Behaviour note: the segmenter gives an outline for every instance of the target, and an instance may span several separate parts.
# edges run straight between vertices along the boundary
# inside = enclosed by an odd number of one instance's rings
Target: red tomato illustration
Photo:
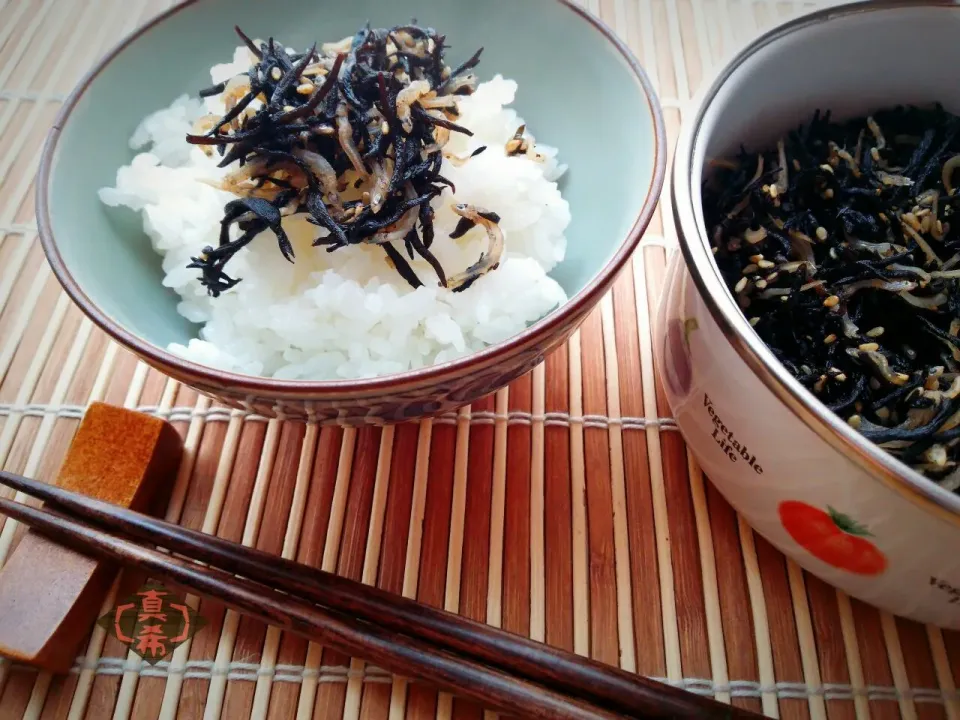
[[[875,576],[884,572],[888,564],[887,558],[867,537],[871,536],[867,529],[848,516],[828,507],[828,512],[799,501],[784,501],[779,506],[779,515],[784,528],[798,544],[820,560],[836,568],[860,575]]]

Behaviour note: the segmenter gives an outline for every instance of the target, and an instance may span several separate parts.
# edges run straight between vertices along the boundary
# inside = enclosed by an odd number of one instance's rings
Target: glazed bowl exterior
[[[401,3],[360,0],[347,3],[330,0],[187,0],[122,42],[79,85],[64,106],[46,143],[37,188],[37,217],[44,250],[57,277],[70,296],[96,324],[154,368],[229,405],[263,414],[350,424],[379,424],[444,413],[488,395],[537,366],[547,353],[565,341],[605,293],[637,245],[652,215],[665,178],[665,136],[660,108],[649,81],[630,51],[601,23],[566,0],[484,0],[405,0]],[[420,370],[363,380],[289,381],[231,373],[185,361],[165,350],[172,343],[186,344],[200,330],[177,313],[178,296],[162,285],[161,263],[134,212],[103,206],[96,191],[115,182],[116,170],[134,157],[127,141],[144,116],[210,84],[209,67],[230,59],[239,42],[232,29],[236,23],[253,36],[274,36],[290,46],[302,47],[351,35],[368,20],[379,27],[409,22],[412,17],[445,33],[451,46],[449,62],[456,65],[482,46],[486,49],[477,72],[484,81],[499,73],[519,83],[515,107],[540,141],[560,149],[560,159],[571,168],[560,184],[571,211],[567,256],[550,274],[564,288],[569,300],[521,333],[467,357]],[[619,110],[606,116],[603,138],[594,129],[597,104]]]
[[[939,487],[860,436],[789,375],[749,325],[723,281],[712,256],[702,214],[701,187],[707,161],[733,154],[742,142],[754,150],[774,144],[778,133],[808,120],[816,108],[833,109],[836,119],[849,118],[891,105],[940,101],[951,112],[960,113],[960,90],[949,70],[959,62],[960,5],[950,2],[868,2],[811,14],[769,32],[733,59],[703,92],[685,120],[672,171],[671,190],[675,221],[682,251],[672,257],[656,323],[655,359],[682,434],[708,477],[751,526],[799,565],[851,595],[895,614],[953,629],[960,625],[960,497]]]

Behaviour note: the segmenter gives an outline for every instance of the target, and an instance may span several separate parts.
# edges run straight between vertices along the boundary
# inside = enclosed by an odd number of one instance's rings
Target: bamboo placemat
[[[657,215],[631,268],[571,341],[532,373],[496,396],[433,422],[352,431],[262,419],[225,409],[149,369],[92,327],[61,291],[43,259],[34,222],[32,185],[42,139],[62,99],[79,77],[116,39],[166,7],[165,0],[0,0],[0,463],[8,470],[49,480],[55,473],[88,402],[101,400],[170,417],[184,437],[189,451],[167,512],[167,518],[312,564],[740,705],[784,718],[960,718],[960,636],[880,613],[807,575],[750,530],[703,477],[672,422],[653,371],[650,327],[667,255],[676,244],[664,214]],[[198,608],[211,624],[167,661],[149,667],[98,628],[70,675],[55,677],[0,662],[0,718],[480,718],[479,709],[252,622],[204,600]],[[762,29],[823,3],[752,0],[592,0],[586,4],[630,43],[661,94],[670,141],[675,141],[686,102],[712,68]],[[0,563],[18,538],[10,524],[0,532]],[[143,578],[123,578],[120,596],[136,588]]]

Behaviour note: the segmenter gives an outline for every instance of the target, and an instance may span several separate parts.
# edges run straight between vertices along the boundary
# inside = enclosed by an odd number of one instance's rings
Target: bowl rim
[[[222,385],[278,397],[307,394],[316,397],[345,398],[369,396],[403,387],[423,386],[461,375],[472,369],[490,367],[506,356],[512,355],[561,330],[570,317],[595,305],[635,251],[652,219],[665,182],[667,147],[664,119],[660,102],[649,77],[634,54],[602,20],[569,0],[554,0],[578,16],[601,35],[625,61],[639,84],[647,104],[653,127],[653,170],[646,196],[630,228],[607,263],[567,302],[515,335],[462,358],[422,368],[368,378],[325,380],[282,380],[227,371],[186,360],[131,333],[99,308],[81,288],[63,261],[51,225],[49,191],[52,172],[62,132],[83,95],[98,76],[128,47],[143,35],[172,16],[203,0],[184,0],[132,32],[113,47],[77,84],[58,113],[45,141],[36,182],[36,214],[41,245],[53,272],[71,299],[103,330],[115,340],[149,361],[185,376],[199,379],[213,386]]]
[[[909,8],[960,8],[960,0],[861,0],[851,4],[814,11],[784,23],[761,35],[730,59],[701,90],[692,102],[690,119],[684,122],[675,152],[670,182],[673,215],[680,247],[688,269],[701,297],[724,336],[757,377],[798,419],[852,463],[865,469],[871,477],[922,508],[960,528],[960,496],[945,490],[862,436],[827,408],[783,367],[749,323],[729,292],[710,251],[708,234],[700,226],[695,213],[693,163],[697,148],[704,135],[703,121],[719,91],[743,64],[761,50],[801,30],[853,15]]]

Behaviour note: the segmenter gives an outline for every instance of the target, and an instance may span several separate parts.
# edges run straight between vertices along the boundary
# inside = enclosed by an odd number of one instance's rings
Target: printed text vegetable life
[[[763,474],[763,468],[756,460],[756,456],[750,454],[745,444],[741,444],[735,437],[733,431],[724,424],[714,408],[712,401],[708,395],[704,394],[704,406],[711,418],[714,426],[712,437],[731,462],[735,463],[742,459],[748,463],[758,475]]]

